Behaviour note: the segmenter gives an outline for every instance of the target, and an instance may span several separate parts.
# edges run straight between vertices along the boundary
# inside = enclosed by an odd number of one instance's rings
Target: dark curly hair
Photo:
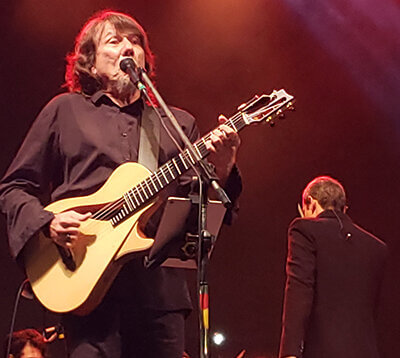
[[[44,358],[48,357],[47,356],[47,345],[45,339],[37,330],[29,328],[31,329],[26,329],[19,331],[14,332],[12,335],[11,347],[10,354],[12,354],[14,358],[20,358],[23,350],[27,344],[31,345],[33,347],[38,349],[41,353]],[[8,342],[8,336],[6,340]]]
[[[312,180],[303,191],[303,203],[307,205],[310,203],[309,196],[317,200],[320,205],[324,210],[329,209],[340,211],[345,211],[346,205],[346,194],[344,189],[340,182],[328,176],[319,176]]]
[[[109,10],[104,10],[97,13],[90,18],[82,28],[75,40],[75,44],[74,51],[67,55],[66,59],[67,61],[64,87],[67,87],[70,92],[76,92],[91,95],[102,88],[102,84],[100,78],[92,74],[91,69],[94,65],[97,46],[102,32],[106,23],[110,23],[115,27],[116,31],[124,34],[128,33],[138,35],[140,43],[145,53],[145,64],[146,70],[151,77],[154,77],[154,55],[150,49],[147,34],[139,23],[133,18],[126,14]]]

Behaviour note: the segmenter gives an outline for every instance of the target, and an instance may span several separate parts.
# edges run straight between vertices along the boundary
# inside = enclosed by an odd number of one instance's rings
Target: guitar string
[[[94,219],[100,220],[110,215],[113,211],[117,211],[121,210],[126,201],[123,196],[115,201],[106,205],[94,213],[92,217]],[[169,166],[173,168],[172,160],[170,160],[159,168],[158,170],[138,184],[126,193],[132,192],[132,194],[139,193],[140,189],[138,187],[147,183],[148,187],[151,181],[150,177],[155,177],[154,180],[162,174],[164,169]],[[241,119],[244,123],[241,113],[237,113],[237,114],[228,119],[227,122],[230,127],[237,132],[243,128],[240,124]],[[195,146],[204,147],[199,150],[207,149],[205,147],[204,141],[207,141],[211,137],[211,132],[207,134],[195,143]],[[177,157],[184,159],[180,161],[186,160],[186,162],[190,160],[190,154],[186,148],[183,155]],[[152,199],[152,198],[144,200],[146,201],[140,200],[142,201],[137,200],[140,204],[133,210],[138,210],[142,206]],[[153,185],[159,192],[166,186],[172,182],[175,178],[172,177],[170,182],[167,181],[160,189]],[[209,154],[208,149],[204,157]],[[185,168],[184,171],[189,170]],[[156,196],[153,194],[153,198]]]
[[[172,159],[156,170],[157,171],[137,184],[131,189],[124,193],[122,197],[111,203],[107,204],[96,212],[94,214],[92,218],[100,220],[112,214],[114,211],[121,212],[122,208],[127,205],[131,212],[128,215],[139,209],[152,200],[156,194],[177,178],[171,174],[171,180],[168,180],[167,176],[168,172],[167,169],[172,172],[171,168],[176,172]],[[236,132],[240,131],[246,124],[242,115],[243,112],[239,112],[224,122]],[[203,158],[209,154],[204,142],[210,138],[212,132],[210,132],[195,143],[195,147],[200,151],[206,151],[204,155],[200,153]],[[188,150],[186,149],[183,154],[178,156],[181,162],[185,166],[184,171],[187,170],[184,162],[190,161],[192,159]],[[126,195],[131,201],[132,194],[139,205],[133,205],[134,209],[130,209],[124,196]],[[151,195],[147,198],[145,187],[148,187]],[[157,179],[161,184],[161,188],[159,188],[154,184]],[[154,189],[156,189],[154,194],[151,192],[150,187],[151,183]],[[162,183],[162,175],[166,178],[165,183]],[[147,199],[143,200],[141,193]],[[125,214],[124,216],[120,220],[125,219]],[[140,200],[137,198],[139,193]],[[272,105],[272,108],[276,107]],[[268,104],[271,106],[272,103]],[[141,185],[142,189],[139,188]]]
[[[131,200],[132,194],[139,205],[132,210],[128,215],[144,206],[144,205],[152,200],[159,191],[176,179],[171,173],[171,181],[167,177],[168,173],[167,169],[172,172],[171,168],[176,172],[172,158],[155,172],[127,192],[123,194],[123,196],[115,201],[106,205],[95,213],[92,218],[100,220],[107,217],[114,211],[120,212],[125,204],[129,207],[124,196],[126,194]],[[243,112],[238,112],[227,120],[225,123],[238,133],[246,124],[242,115]],[[204,155],[200,153],[203,158],[209,154],[209,152],[206,148],[204,142],[210,138],[212,132],[210,132],[195,143],[195,147],[200,151],[207,151]],[[178,157],[185,167],[184,171],[188,170],[184,164],[185,161],[192,161],[189,151],[186,149],[183,154],[178,156]],[[276,108],[270,114],[283,106],[283,105],[274,100],[275,104],[269,103],[269,107]],[[155,184],[153,178],[158,180],[161,184],[161,188],[158,188]],[[148,187],[151,195],[147,198],[145,187]],[[150,187],[151,183],[155,191],[155,195],[151,192]],[[162,176],[166,177],[165,184],[161,183]],[[146,199],[144,201],[141,194],[143,194]],[[137,199],[137,194],[139,194],[140,200]],[[124,215],[121,220],[126,217]],[[284,101],[285,104],[288,101]],[[141,185],[142,189],[139,188]]]
[[[136,186],[124,193],[122,197],[111,203],[107,204],[96,212],[94,214],[92,218],[100,220],[107,217],[114,211],[122,212],[121,211],[124,206],[127,212],[127,205],[129,209],[128,217],[138,210],[143,208],[153,200],[158,192],[162,190],[166,186],[176,179],[177,175],[175,166],[173,160],[178,161],[175,157],[163,165],[155,172],[148,177],[137,184]],[[247,124],[244,119],[242,113],[244,112],[238,112],[227,120],[225,123],[234,130],[238,132]],[[204,143],[210,138],[212,132],[209,132],[194,144],[198,150],[202,158],[206,157],[209,153]],[[191,160],[190,152],[186,149],[183,154],[178,156],[180,163],[184,165],[184,169],[180,167],[181,171],[178,176],[179,176],[188,170],[184,164],[185,161]],[[133,205],[133,210],[129,208],[125,195],[131,200],[132,193],[139,206]],[[275,104],[269,103],[269,107],[276,108],[269,115],[276,111],[284,105],[278,104],[274,100]],[[168,169],[172,173],[171,167],[174,171],[176,175],[171,174],[171,180],[167,178],[168,171],[164,171],[164,169]],[[161,173],[166,179],[163,185],[159,177]],[[161,184],[161,188],[158,188],[155,184],[156,178]],[[147,198],[145,187],[147,186],[151,195]],[[152,193],[150,186],[152,184],[155,193]],[[140,193],[141,191],[146,198],[144,201]],[[141,198],[140,202],[137,198],[138,193]],[[125,215],[123,215],[121,220],[125,219]],[[112,218],[108,220],[112,223]]]
[[[137,184],[120,198],[113,202],[106,205],[93,214],[92,219],[95,219],[86,225],[85,231],[88,230],[99,223],[95,220],[104,217],[106,217],[116,210],[120,211],[125,205],[128,205],[125,196],[135,195],[135,191],[139,194],[142,199],[141,202],[136,198],[134,199],[140,204],[130,212],[138,214],[140,209],[146,209],[146,203],[150,204],[151,201],[159,191],[176,179],[176,167],[178,159],[173,158],[163,165],[155,172],[148,177]],[[236,132],[238,132],[247,124],[242,116],[242,112],[238,112],[233,116],[228,119],[225,123]],[[210,137],[212,132],[211,131],[194,144],[202,159],[209,154],[209,150],[206,147],[205,143]],[[180,163],[184,165],[177,177],[178,177],[189,169],[183,164],[187,160],[192,160],[189,151],[186,149],[183,154],[178,156]],[[151,195],[144,200],[140,194],[141,190],[146,198],[146,195],[145,185],[147,185]],[[104,228],[104,230],[97,232],[96,236],[102,235],[108,231],[112,232],[111,227],[109,226]],[[163,169],[168,169],[171,173],[171,180],[169,181],[166,174],[164,173]],[[166,183],[163,185],[159,177],[161,173],[166,179]],[[161,184],[161,188],[158,188],[155,184],[153,178],[159,180]],[[281,106],[275,104],[271,106],[277,111]],[[150,183],[156,189],[154,195],[150,188]],[[172,172],[171,167],[175,173],[175,178]],[[112,224],[111,219],[107,220]]]

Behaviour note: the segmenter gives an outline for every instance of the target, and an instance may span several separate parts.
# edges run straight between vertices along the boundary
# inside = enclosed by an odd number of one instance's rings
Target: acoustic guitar
[[[81,233],[76,245],[69,250],[57,245],[42,232],[28,242],[25,253],[26,272],[34,293],[40,302],[49,310],[60,313],[73,312],[79,315],[85,315],[91,312],[101,301],[119,271],[126,260],[145,253],[153,244],[153,239],[145,237],[140,228],[141,218],[151,209],[160,191],[194,165],[196,165],[187,148],[184,152],[173,158],[152,173],[139,163],[124,163],[115,170],[99,190],[88,196],[68,198],[54,202],[47,206],[46,210],[56,213],[72,210],[83,213],[91,211],[92,217],[81,224],[80,229]],[[275,119],[283,116],[284,111],[293,108],[294,98],[282,89],[267,95],[257,96],[238,107],[238,112],[227,120],[226,125],[238,132],[246,126],[264,121],[272,125]],[[209,133],[194,144],[195,149],[201,158],[205,158],[209,153],[205,145],[211,134]]]

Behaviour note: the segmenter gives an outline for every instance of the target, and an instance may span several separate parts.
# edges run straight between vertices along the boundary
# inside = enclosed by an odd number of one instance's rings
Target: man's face
[[[24,347],[21,354],[21,358],[43,358],[43,356],[40,351],[40,350],[28,343],[24,346]]]
[[[137,35],[133,34],[122,34],[117,32],[115,28],[111,23],[107,22],[105,25],[98,41],[95,63],[91,70],[93,74],[101,78],[105,91],[110,91],[117,90],[117,93],[126,86],[131,86],[129,76],[120,69],[120,63],[123,58],[128,57],[133,58],[138,66],[144,68],[145,66],[145,54],[143,49],[140,44],[140,41]]]

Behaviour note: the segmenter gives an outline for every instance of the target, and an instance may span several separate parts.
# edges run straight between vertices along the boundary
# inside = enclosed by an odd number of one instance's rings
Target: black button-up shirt
[[[56,97],[45,106],[33,124],[14,160],[0,183],[0,208],[7,216],[9,243],[12,255],[16,258],[20,255],[26,242],[53,219],[54,215],[44,209],[47,204],[65,198],[92,194],[100,188],[118,166],[127,161],[137,162],[139,145],[139,131],[143,104],[140,100],[126,107],[119,107],[101,92],[89,97],[74,93],[63,94]],[[125,277],[124,284],[119,285],[123,292],[127,291],[127,281],[138,294],[137,299],[142,300],[144,305],[159,309],[183,309],[191,307],[190,301],[183,274],[171,269],[144,270],[143,265],[134,260],[125,266],[118,279]],[[199,133],[193,117],[183,110],[172,108],[173,112],[189,139],[193,142],[199,138]],[[161,125],[160,138],[159,165],[163,164],[179,153],[175,146]],[[167,187],[167,195],[181,195],[186,192],[192,175],[189,171]],[[226,190],[234,202],[241,191],[240,177],[235,166],[226,184]],[[171,125],[166,123],[171,133],[176,133]],[[157,222],[149,229],[154,231]],[[231,218],[232,210],[228,215],[228,222]],[[178,142],[184,146],[176,135]]]
[[[3,178],[0,187],[0,205],[7,218],[9,241],[12,255],[16,257],[29,239],[53,218],[53,214],[43,209],[50,202],[69,197],[87,195],[96,191],[119,165],[128,161],[136,162],[138,157],[140,120],[143,106],[142,100],[128,106],[120,108],[101,92],[97,92],[91,98],[75,93],[63,94],[56,97],[43,109],[33,124],[12,164]],[[193,117],[182,110],[174,109],[174,113],[190,139],[194,141],[200,136]],[[179,152],[161,127],[159,161],[161,165]],[[179,182],[188,181],[188,176],[183,176]]]

